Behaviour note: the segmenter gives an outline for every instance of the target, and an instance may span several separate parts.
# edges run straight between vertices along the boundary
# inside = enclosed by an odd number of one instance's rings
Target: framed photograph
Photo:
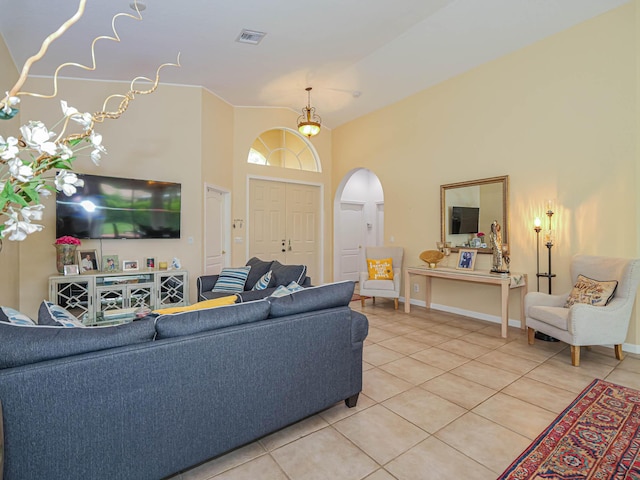
[[[119,260],[118,255],[104,255],[102,259],[102,272],[115,272],[119,271]]]
[[[64,275],[78,275],[79,273],[79,269],[78,265],[73,264],[75,265],[64,265]]]
[[[100,264],[98,258],[97,250],[79,250],[75,253],[77,254],[77,259],[80,271],[82,273],[93,271],[98,271]]]
[[[156,261],[155,257],[149,257],[145,259],[146,268],[149,269],[155,269],[156,267]]]
[[[464,270],[474,270],[477,252],[476,250],[466,249],[460,249],[459,252],[456,268]]]
[[[122,271],[135,271],[139,269],[138,261],[136,260],[123,260],[122,263]]]

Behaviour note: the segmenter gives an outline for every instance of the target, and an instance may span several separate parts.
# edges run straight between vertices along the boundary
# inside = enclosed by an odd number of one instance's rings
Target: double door
[[[320,186],[264,180],[251,178],[249,192],[249,210],[250,214],[249,231],[249,257],[255,256],[264,260],[277,260],[284,264],[302,264],[307,266],[307,276],[318,279],[321,238],[320,225]]]

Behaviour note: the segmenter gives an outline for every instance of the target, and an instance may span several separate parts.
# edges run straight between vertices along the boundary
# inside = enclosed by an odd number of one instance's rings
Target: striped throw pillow
[[[252,289],[253,291],[262,290],[266,289],[268,287],[271,280],[272,275],[272,271],[270,270],[262,276],[255,284]]]
[[[243,292],[246,280],[251,267],[249,266],[243,266],[245,267],[229,268],[223,268],[212,290],[214,292],[227,292],[236,293]]]

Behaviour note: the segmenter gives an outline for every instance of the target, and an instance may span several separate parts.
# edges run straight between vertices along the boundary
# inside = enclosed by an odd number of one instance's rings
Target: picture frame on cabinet
[[[79,267],[76,263],[72,265],[64,265],[63,269],[64,273],[65,276],[70,275],[78,275],[79,273]]]
[[[474,270],[477,253],[477,251],[472,249],[460,249],[456,266],[456,269],[469,270]]]
[[[100,271],[100,264],[98,255],[97,250],[79,250],[76,252],[78,265],[81,273],[96,271]]]
[[[102,259],[102,272],[118,272],[120,268],[119,260],[118,255],[104,255]]]
[[[123,260],[122,263],[122,271],[135,271],[139,270],[139,265],[137,260]]]

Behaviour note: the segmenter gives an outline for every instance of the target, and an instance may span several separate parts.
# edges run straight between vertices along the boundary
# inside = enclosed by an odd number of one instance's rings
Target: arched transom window
[[[314,148],[303,138],[296,133],[285,129],[272,129],[261,134],[253,143],[248,156],[248,163],[294,169],[317,172],[321,171],[319,162]]]

